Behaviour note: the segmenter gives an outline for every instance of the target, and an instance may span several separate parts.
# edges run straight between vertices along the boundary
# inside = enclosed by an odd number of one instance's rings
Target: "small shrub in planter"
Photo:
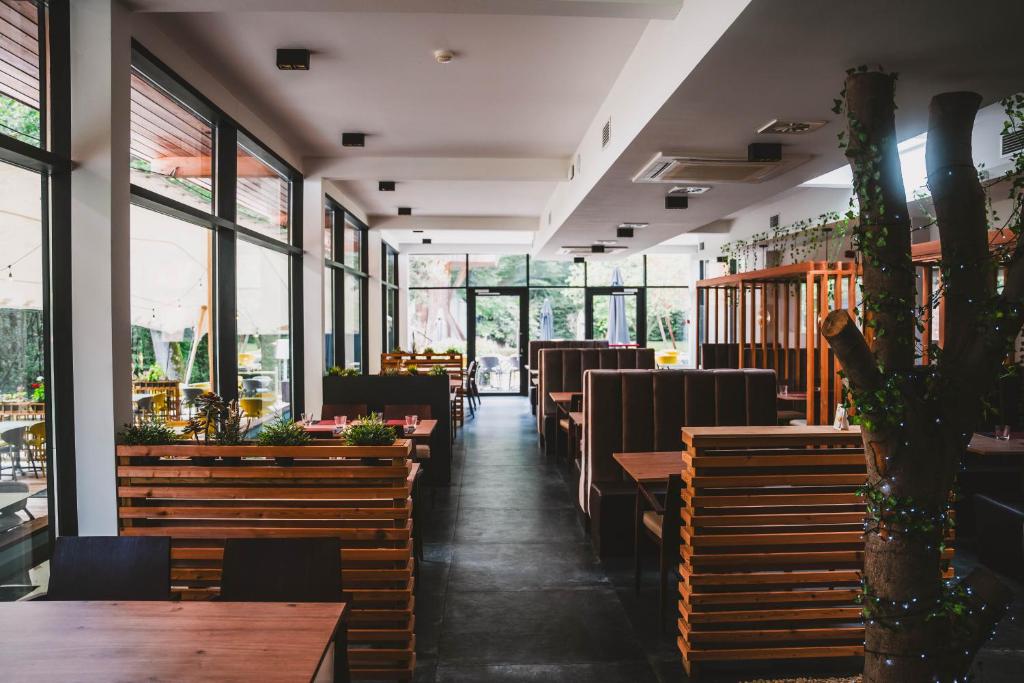
[[[434,376],[446,376],[448,373],[447,369],[442,366],[433,366],[427,375]]]
[[[407,374],[415,376],[419,374],[419,368],[414,364],[409,364],[405,367]]]
[[[256,444],[262,446],[305,446],[310,444],[312,440],[311,436],[306,432],[302,425],[295,421],[282,416],[277,419],[264,425],[256,439]],[[281,465],[287,465],[293,463],[294,457],[278,457],[274,460]]]
[[[429,347],[429,346],[422,350],[421,354],[424,355],[434,355],[436,354],[435,350],[431,347]]]
[[[226,446],[242,445],[252,423],[251,419],[246,421],[244,427],[237,401],[228,402],[214,392],[205,392],[195,399],[194,404],[195,413],[189,420],[183,434],[192,437],[196,444]],[[211,464],[217,459],[213,457],[195,457],[195,461],[200,464]]]
[[[393,444],[398,436],[395,428],[386,424],[377,413],[366,417],[361,417],[357,423],[350,426],[346,429],[342,437],[347,446],[388,446]]]
[[[400,369],[394,367],[390,367],[382,370],[381,375],[386,376],[399,376],[402,374]]]
[[[360,375],[359,371],[353,368],[342,368],[338,366],[332,366],[327,371],[326,375],[331,376],[350,377]]]
[[[461,352],[458,348],[454,347],[449,347],[445,350],[445,354],[450,355],[459,355],[462,353]]]
[[[174,444],[179,436],[165,424],[155,420],[148,420],[137,424],[126,424],[116,433],[116,441],[117,445],[134,446],[144,446],[149,445],[154,446]],[[153,456],[143,456],[136,459],[141,464],[154,464],[159,461],[159,457]]]

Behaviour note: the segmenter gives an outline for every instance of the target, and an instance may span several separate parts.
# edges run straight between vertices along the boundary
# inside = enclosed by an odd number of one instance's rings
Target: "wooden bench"
[[[415,665],[412,514],[412,441],[401,440],[391,447],[306,446],[284,447],[174,445],[155,447],[118,447],[117,468],[119,533],[134,536],[169,536],[172,540],[172,590],[184,599],[208,599],[218,594],[224,539],[246,537],[336,536],[341,539],[342,584],[351,601],[348,638],[350,664],[354,680],[411,680]],[[223,458],[215,464],[199,464],[198,456]],[[294,458],[278,465],[277,457]]]
[[[858,598],[863,561],[865,504],[855,491],[867,480],[865,457],[859,430],[842,431],[820,427],[683,427],[683,500],[680,557],[678,644],[686,671],[693,677],[699,664],[710,661],[850,657],[862,656],[864,632]]]

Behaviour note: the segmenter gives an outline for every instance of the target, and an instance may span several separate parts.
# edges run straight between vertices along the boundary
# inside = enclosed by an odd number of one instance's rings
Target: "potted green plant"
[[[428,356],[432,355],[436,355],[435,351],[432,347],[428,346],[422,350],[421,355],[424,355]]]
[[[396,429],[388,424],[376,413],[369,416],[363,417],[346,429],[342,436],[344,443],[351,446],[392,446],[398,437]]]
[[[418,375],[419,371],[418,367],[414,364],[408,364],[405,369],[408,374],[414,376]]]
[[[237,401],[226,401],[214,392],[205,392],[195,399],[193,406],[194,414],[188,421],[183,433],[187,437],[191,436],[195,444],[226,446],[240,445],[244,443],[244,437],[251,425],[251,419],[245,421],[244,425]],[[212,464],[217,458],[200,456],[195,461],[204,464]]]
[[[452,346],[453,347],[449,347],[445,350],[445,354],[450,355],[461,355],[461,350],[456,347]]]
[[[427,374],[430,376],[440,376],[448,374],[448,370],[444,367],[439,365],[434,365]]]
[[[164,423],[154,420],[149,420],[136,424],[125,424],[117,433],[115,439],[117,446],[158,446],[174,444],[178,439],[178,434]],[[141,456],[136,459],[138,464],[152,464],[159,461],[159,456]]]
[[[354,368],[342,368],[338,366],[332,366],[326,371],[326,376],[352,377],[359,376],[360,372]]]
[[[312,438],[301,424],[289,418],[281,416],[275,420],[263,425],[256,439],[256,444],[260,446],[307,446],[312,442]],[[275,457],[275,462],[280,465],[291,465],[294,461],[293,457]]]

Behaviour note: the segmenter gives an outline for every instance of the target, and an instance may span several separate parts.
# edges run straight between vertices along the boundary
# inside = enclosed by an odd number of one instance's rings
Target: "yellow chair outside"
[[[248,397],[239,399],[239,404],[242,411],[245,416],[253,418],[257,418],[261,417],[263,410],[263,400],[259,398]]]
[[[25,434],[24,444],[28,452],[30,463],[34,474],[38,473],[37,466],[45,477],[46,472],[46,450],[45,448],[47,435],[45,422],[39,422],[26,427]]]

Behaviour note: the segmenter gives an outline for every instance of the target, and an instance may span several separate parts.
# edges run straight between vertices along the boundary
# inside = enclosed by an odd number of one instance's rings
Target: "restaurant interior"
[[[1020,49],[1021,2],[727,0],[0,0],[0,681],[873,682],[1019,681],[1024,661],[1024,57]]]

